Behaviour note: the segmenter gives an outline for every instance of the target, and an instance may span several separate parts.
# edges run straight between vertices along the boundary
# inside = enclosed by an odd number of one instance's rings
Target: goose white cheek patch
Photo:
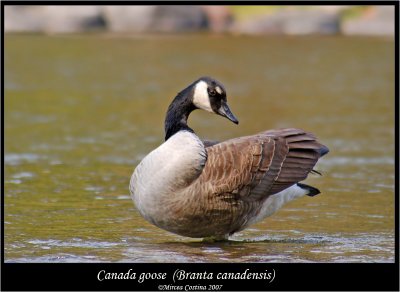
[[[201,81],[196,84],[194,91],[193,102],[195,106],[199,108],[209,112],[213,112],[210,102],[207,90],[208,87],[206,82],[202,81]]]

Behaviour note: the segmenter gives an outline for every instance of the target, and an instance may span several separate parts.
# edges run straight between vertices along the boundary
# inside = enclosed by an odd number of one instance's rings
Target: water
[[[182,36],[136,37],[92,34],[63,36],[5,35],[5,200],[4,233],[6,262],[307,262],[394,262],[394,43],[391,39],[369,38],[318,37],[233,37],[200,35]],[[214,76],[226,85],[231,109],[241,122],[238,127],[225,119],[202,112],[194,112],[188,122],[202,138],[221,140],[273,128],[298,127],[315,133],[332,151],[320,161],[316,169],[323,173],[322,177],[311,175],[306,181],[321,190],[322,194],[290,202],[273,216],[233,236],[229,242],[211,243],[171,234],[147,223],[137,212],[130,198],[128,188],[130,176],[139,161],[163,141],[163,121],[167,106],[178,91],[202,75]]]

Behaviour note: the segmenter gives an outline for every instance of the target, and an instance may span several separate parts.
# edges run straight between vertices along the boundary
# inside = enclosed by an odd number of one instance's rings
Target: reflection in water
[[[7,35],[5,45],[5,260],[9,262],[361,262],[394,262],[394,189],[393,42],[385,39],[324,37],[285,38],[275,37],[213,37],[201,36],[140,39],[94,35],[84,37],[68,36],[59,37]],[[138,214],[129,196],[128,184],[135,165],[163,140],[163,122],[166,108],[179,89],[202,75],[211,75],[225,83],[232,111],[241,119],[239,127],[206,113],[194,112],[188,121],[202,139],[218,140],[250,134],[266,129],[288,127],[299,127],[315,133],[332,151],[316,166],[323,176],[310,176],[306,181],[323,191],[319,196],[292,201],[271,217],[233,236],[229,241],[212,243],[171,234],[149,224]]]

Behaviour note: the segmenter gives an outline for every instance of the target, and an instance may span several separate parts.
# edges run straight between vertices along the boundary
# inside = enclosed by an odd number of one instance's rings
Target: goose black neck
[[[188,88],[179,93],[172,102],[168,108],[165,120],[165,141],[167,140],[176,133],[182,130],[189,131],[195,133],[187,124],[187,120],[191,112],[197,108],[193,104],[191,99],[189,98],[191,89],[189,86]]]

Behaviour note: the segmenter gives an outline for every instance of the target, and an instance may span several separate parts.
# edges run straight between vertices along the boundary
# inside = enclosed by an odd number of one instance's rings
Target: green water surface
[[[5,138],[4,240],[6,262],[354,262],[394,262],[394,43],[391,39],[330,37],[258,37],[193,35],[132,37],[94,34],[55,36],[27,35],[5,35]],[[297,127],[313,132],[331,151],[316,167],[324,176],[310,175],[306,182],[322,190],[316,197],[305,197],[289,203],[271,217],[233,236],[229,242],[207,243],[169,233],[149,224],[140,216],[131,200],[128,188],[130,177],[136,165],[146,154],[163,142],[163,124],[166,108],[177,92],[202,75],[214,76],[226,86],[230,107],[241,123],[237,126],[222,118],[198,111],[190,115],[189,124],[201,138],[221,140],[274,128]]]

